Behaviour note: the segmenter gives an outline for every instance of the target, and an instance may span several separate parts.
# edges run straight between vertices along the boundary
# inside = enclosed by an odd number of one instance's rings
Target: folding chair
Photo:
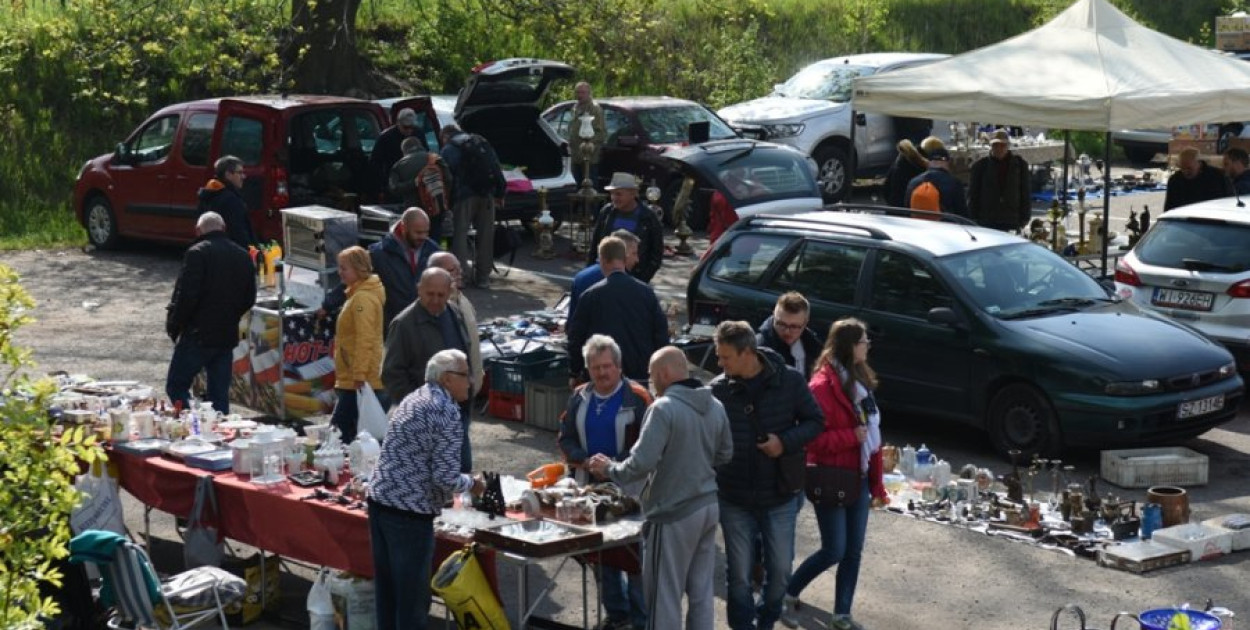
[[[157,580],[155,570],[142,547],[127,540],[117,546],[112,563],[98,565],[112,591],[117,611],[109,619],[107,627],[116,630],[136,630],[140,628],[157,628],[175,630],[191,628],[217,617],[223,630],[228,630],[225,606],[241,601],[246,593],[247,585],[243,579],[217,567],[200,567],[175,575],[159,584],[158,601],[164,605],[164,614],[158,616],[149,585]]]

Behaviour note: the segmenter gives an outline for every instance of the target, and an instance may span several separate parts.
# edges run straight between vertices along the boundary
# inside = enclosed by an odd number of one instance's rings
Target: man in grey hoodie
[[[587,461],[589,470],[623,484],[647,478],[640,500],[645,514],[643,572],[644,598],[651,606],[647,630],[678,628],[697,630],[714,628],[713,574],[716,554],[716,531],[719,520],[715,467],[731,461],[733,445],[728,418],[721,403],[712,394],[711,389],[690,377],[685,355],[675,346],[665,346],[650,357],[649,376],[658,397],[646,413],[642,430],[629,458],[619,463],[599,454]],[[682,594],[688,598],[688,612],[682,622]]]

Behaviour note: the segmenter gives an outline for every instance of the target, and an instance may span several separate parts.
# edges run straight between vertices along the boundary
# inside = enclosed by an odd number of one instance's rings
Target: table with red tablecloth
[[[186,518],[190,514],[194,500],[196,482],[202,475],[212,475],[219,514],[217,525],[223,536],[278,555],[371,578],[374,572],[369,537],[368,519],[365,511],[321,500],[303,499],[315,491],[286,482],[269,485],[257,485],[230,472],[211,472],[190,467],[165,457],[148,457],[112,450],[108,457],[117,465],[121,486],[149,508]],[[437,531],[434,561],[435,568],[449,555],[463,547],[466,541]],[[493,589],[498,593],[495,559],[493,551],[483,550],[478,557]]]

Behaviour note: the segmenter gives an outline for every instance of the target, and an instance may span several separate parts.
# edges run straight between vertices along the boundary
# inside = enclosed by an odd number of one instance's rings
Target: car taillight
[[[270,174],[271,190],[270,207],[276,209],[286,208],[290,200],[289,194],[288,177],[285,169],[275,165],[271,170]]]
[[[1114,281],[1120,283],[1136,287],[1142,286],[1142,282],[1136,272],[1122,259],[1116,263],[1114,277]]]
[[[1232,285],[1228,288],[1227,293],[1230,296],[1234,298],[1250,298],[1250,280],[1243,280]]]

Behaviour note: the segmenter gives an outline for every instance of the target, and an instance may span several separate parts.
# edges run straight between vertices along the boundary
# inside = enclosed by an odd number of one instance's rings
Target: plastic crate
[[[521,394],[510,394],[493,390],[489,393],[488,404],[489,413],[496,418],[507,420],[521,421],[525,420],[525,396]]]
[[[1109,450],[1101,452],[1101,478],[1122,488],[1145,488],[1157,485],[1183,486],[1204,485],[1208,483],[1208,457],[1185,447],[1160,447],[1139,449]]]
[[[567,379],[561,380],[552,379],[544,381],[529,381],[525,386],[524,402],[526,423],[541,428],[553,431],[559,431],[560,416],[566,408],[571,392],[568,386]]]
[[[558,376],[567,377],[569,362],[567,355],[545,349],[542,349],[512,357],[494,359],[489,366],[491,391],[520,395],[524,394],[526,382],[538,381]]]

